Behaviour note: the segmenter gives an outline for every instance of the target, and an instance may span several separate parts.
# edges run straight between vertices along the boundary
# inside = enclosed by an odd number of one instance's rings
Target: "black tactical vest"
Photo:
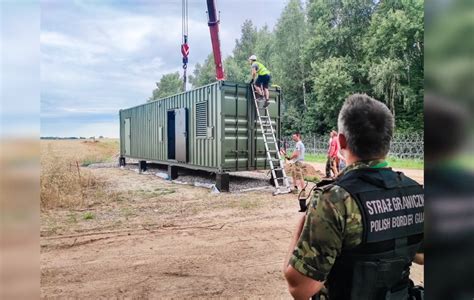
[[[362,214],[363,230],[363,235],[361,244],[351,249],[343,249],[341,255],[337,258],[326,282],[330,300],[352,300],[359,299],[370,300],[389,299],[393,300],[408,299],[409,271],[412,261],[423,239],[424,212],[424,193],[422,188],[418,183],[399,172],[395,172],[388,168],[365,168],[351,171],[339,178],[334,184],[340,186],[350,194],[356,202]]]

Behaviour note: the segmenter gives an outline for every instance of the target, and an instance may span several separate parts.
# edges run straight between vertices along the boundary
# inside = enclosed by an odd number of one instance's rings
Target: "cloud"
[[[42,134],[51,136],[53,132],[78,132],[79,127],[83,135],[89,135],[83,131],[104,125],[110,130],[115,127],[106,124],[103,120],[97,121],[97,117],[106,118],[115,118],[119,109],[144,103],[155,87],[155,83],[165,74],[178,71],[182,74],[180,46],[182,37],[181,26],[181,3],[172,1],[101,1],[83,1],[70,2],[50,1],[42,1],[41,30],[40,38],[41,48],[41,100]],[[240,34],[240,26],[246,18],[252,18],[256,15],[256,23],[274,22],[272,14],[280,9],[277,1],[257,3],[250,12],[248,8],[249,2],[242,4],[231,1],[220,1],[218,9],[223,11],[220,31],[221,37],[221,47],[224,55],[230,54],[236,39]],[[189,28],[190,60],[187,74],[191,74],[197,61],[202,63],[212,50],[206,12],[206,2],[200,1],[190,1]]]

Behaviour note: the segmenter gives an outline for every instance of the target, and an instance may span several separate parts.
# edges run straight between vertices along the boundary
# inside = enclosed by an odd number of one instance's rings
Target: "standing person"
[[[331,161],[329,153],[330,153],[332,137],[332,130],[329,134],[328,148],[327,153],[327,159],[325,168],[325,172],[326,178],[330,178],[331,176]]]
[[[338,157],[337,155],[339,151],[339,144],[337,136],[338,135],[336,131],[332,131],[331,134],[331,143],[329,148],[329,152],[330,166],[333,173],[333,177],[337,177],[338,175]]]
[[[304,166],[303,164],[305,152],[305,147],[302,141],[300,132],[297,131],[292,134],[292,138],[295,143],[295,148],[290,157],[282,148],[281,152],[290,163],[291,165],[291,174],[294,186],[293,193],[300,195],[301,199],[299,199],[300,211],[306,211],[306,199],[304,179],[304,174],[303,170]]]
[[[261,63],[257,61],[256,55],[251,55],[248,60],[251,65],[251,73],[252,79],[251,83],[255,83],[256,92],[262,96],[265,100],[264,107],[267,107],[269,104],[269,91],[268,89],[271,78],[270,71]]]
[[[300,219],[285,260],[284,273],[290,292],[295,299],[307,299],[320,292],[324,286],[330,300],[381,299],[409,299],[410,282],[409,275],[412,261],[422,262],[417,254],[423,240],[424,191],[418,183],[402,174],[393,171],[385,160],[389,149],[394,127],[394,117],[384,104],[365,95],[355,94],[347,98],[338,116],[339,140],[342,152],[348,165],[340,176],[334,182],[324,186],[317,187],[309,202],[307,214]]]

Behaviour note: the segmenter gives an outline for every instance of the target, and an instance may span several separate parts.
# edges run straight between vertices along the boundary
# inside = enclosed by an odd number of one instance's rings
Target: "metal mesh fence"
[[[393,138],[390,149],[389,156],[404,159],[414,159],[423,160],[424,156],[424,138],[423,133],[414,133],[404,134],[396,133]],[[306,135],[302,138],[307,153],[314,154],[321,154],[326,155],[328,150],[329,136],[311,135]],[[291,137],[286,137],[281,140],[283,141],[288,149],[293,149],[295,144]]]

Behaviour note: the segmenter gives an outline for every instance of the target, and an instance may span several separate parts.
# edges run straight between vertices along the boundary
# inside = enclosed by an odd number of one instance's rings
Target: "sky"
[[[118,137],[119,133],[118,120],[118,110],[145,103],[155,86],[163,74],[179,71],[182,75],[180,47],[182,41],[181,22],[181,0],[131,1],[58,1],[41,1],[40,6],[40,56],[41,136],[95,136]],[[239,0],[217,0],[217,8],[221,12],[220,39],[224,57],[230,54],[240,34],[241,24],[249,18],[258,28],[266,24],[272,29],[287,1],[283,0],[265,0],[261,1]],[[212,50],[207,21],[206,0],[189,0],[189,40],[190,50],[188,74],[192,73],[195,64],[203,61]]]

